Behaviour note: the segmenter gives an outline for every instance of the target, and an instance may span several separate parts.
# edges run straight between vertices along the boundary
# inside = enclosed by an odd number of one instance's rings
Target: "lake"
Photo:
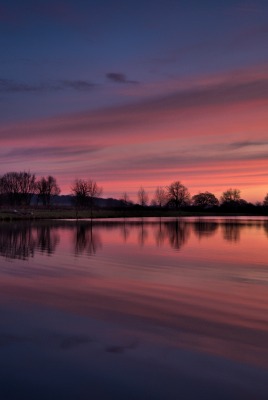
[[[107,220],[85,221],[16,222],[0,224],[0,379],[1,400],[90,399],[145,399],[268,400],[268,219],[255,217],[239,218],[203,218]]]

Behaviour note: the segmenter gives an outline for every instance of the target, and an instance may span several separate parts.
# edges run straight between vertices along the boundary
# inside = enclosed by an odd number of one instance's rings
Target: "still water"
[[[216,399],[255,400],[268,399],[268,218],[204,219],[187,218],[183,219],[148,219],[85,221],[18,222],[0,224],[0,400],[107,399],[170,399],[175,400]]]

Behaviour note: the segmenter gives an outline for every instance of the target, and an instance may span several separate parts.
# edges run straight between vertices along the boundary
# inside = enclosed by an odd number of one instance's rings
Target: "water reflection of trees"
[[[130,234],[130,227],[128,223],[124,220],[123,224],[122,225],[121,232],[124,242],[127,242],[127,240]]]
[[[163,225],[161,217],[159,219],[159,224],[155,227],[157,228],[154,233],[155,239],[155,240],[157,247],[159,247],[163,245],[165,241],[166,237],[166,231],[164,225]]]
[[[254,220],[243,221],[243,220],[238,221],[232,220],[226,220],[222,225],[222,230],[223,238],[228,241],[231,242],[237,242],[240,240],[241,236],[241,232],[246,229],[262,230],[263,229],[267,234],[268,236],[268,221],[258,220],[254,221]]]
[[[266,234],[268,237],[268,221],[265,221],[263,227]]]
[[[96,253],[98,249],[102,248],[102,244],[100,236],[96,230],[97,229],[93,228],[93,224],[91,223],[77,223],[76,227],[75,236],[75,254],[78,255],[85,253],[89,255],[92,255]]]
[[[141,247],[143,247],[145,245],[146,241],[148,238],[148,228],[147,230],[148,225],[145,223],[144,222],[143,218],[142,221],[141,221],[138,233],[138,242]]]
[[[167,240],[171,247],[178,250],[186,243],[190,235],[191,225],[187,222],[180,220],[166,221],[162,222],[161,217],[157,223],[147,223],[143,219],[139,224],[138,236],[137,239],[140,246],[144,246],[149,238],[149,227],[153,228],[154,234],[155,242],[158,247],[163,245]]]
[[[190,224],[184,221],[181,221],[177,220],[167,224],[165,226],[168,238],[170,244],[174,249],[178,250],[184,245],[185,245],[190,236],[191,228]]]
[[[240,239],[241,234],[241,230],[243,227],[243,225],[236,222],[235,222],[229,221],[231,222],[224,223],[222,226],[223,238],[228,241],[233,242],[238,242]]]
[[[36,249],[37,249],[42,253],[53,254],[59,241],[59,235],[56,229],[48,225],[34,225],[30,223],[18,223],[14,224],[4,223],[0,225],[0,255],[6,258],[26,260],[34,256]]]
[[[210,238],[217,233],[221,234],[224,240],[235,243],[239,241],[243,229],[263,229],[268,237],[268,221],[220,220],[209,221],[200,219],[200,220],[191,221],[186,219],[169,220],[160,218],[159,220],[149,221],[145,219],[141,220],[103,221],[94,221],[93,223],[86,221],[80,221],[76,222],[70,221],[58,221],[48,223],[31,221],[27,222],[7,223],[4,222],[0,224],[0,256],[12,259],[19,259],[26,260],[35,255],[36,251],[49,255],[54,253],[60,240],[60,235],[64,230],[68,230],[72,232],[74,254],[79,255],[84,254],[91,255],[96,254],[98,250],[102,247],[101,233],[105,231],[111,233],[112,242],[119,244],[127,241],[128,236],[133,233],[133,238],[136,238],[136,243],[140,246],[152,245],[154,244],[159,247],[167,245],[177,250],[181,249],[188,241],[192,233],[199,238]],[[114,235],[115,231],[120,232],[122,237]]]
[[[210,237],[215,235],[218,229],[219,225],[217,222],[213,221],[198,220],[198,221],[193,222],[193,230],[196,236],[200,239],[204,237]]]
[[[171,221],[163,221],[160,219],[158,224],[154,225],[154,234],[155,242],[158,247],[162,246],[166,241],[169,242],[170,246],[175,249],[178,250],[187,242],[190,236],[191,230],[191,224],[185,221],[179,219]]]
[[[38,249],[42,252],[46,252],[49,255],[53,254],[60,240],[60,237],[58,232],[59,231],[54,228],[53,230],[50,226],[42,226],[37,228],[37,245]]]
[[[31,226],[25,225],[22,226],[18,225],[4,225],[6,224],[0,226],[0,254],[6,258],[15,259],[22,259],[24,260],[33,257],[36,246],[36,240],[32,233]]]

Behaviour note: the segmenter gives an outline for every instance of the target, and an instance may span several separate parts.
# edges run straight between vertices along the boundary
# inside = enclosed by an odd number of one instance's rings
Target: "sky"
[[[241,189],[241,197],[249,201],[262,201],[268,190],[268,4],[265,0],[244,1],[145,0],[46,0],[0,0],[0,175],[12,171],[30,170],[38,177],[52,175],[56,177],[63,194],[69,194],[75,179],[94,179],[103,189],[103,197],[120,197],[125,191],[133,201],[137,200],[137,190],[143,185],[152,199],[156,186],[164,186],[178,180],[187,187],[192,195],[208,190],[219,197],[228,187]]]

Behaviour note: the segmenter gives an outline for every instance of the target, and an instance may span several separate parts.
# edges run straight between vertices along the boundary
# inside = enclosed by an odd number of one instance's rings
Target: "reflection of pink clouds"
[[[55,252],[55,258],[48,260],[37,254],[33,263],[17,262],[8,265],[4,263],[1,270],[0,291],[0,301],[7,304],[11,298],[13,304],[25,302],[42,305],[114,324],[132,332],[133,337],[146,336],[152,342],[164,342],[165,344],[205,351],[246,362],[261,364],[267,367],[268,354],[267,273],[266,255],[267,251],[267,221],[244,220],[234,224],[226,220],[216,228],[198,219],[192,224],[186,218],[179,221],[155,220],[148,224],[142,224],[140,219],[126,224],[130,229],[127,245],[123,245],[124,238],[121,233],[123,224],[117,224],[111,221],[105,225],[97,221],[93,226],[93,233],[105,244],[97,251],[98,257],[72,257],[74,225],[66,225],[58,230],[60,241]],[[184,242],[179,251],[171,251],[172,245],[171,239],[176,231],[178,237],[177,242]],[[140,250],[139,235],[142,230],[147,233],[144,247]],[[160,247],[155,234],[160,230],[164,234]],[[239,238],[234,248],[233,242]],[[211,232],[213,237],[206,235]]]
[[[1,282],[1,296],[12,296],[23,301],[32,302],[65,310],[72,313],[84,315],[109,322],[123,324],[125,328],[130,327],[134,336],[138,336],[144,329],[151,341],[166,341],[170,344],[180,347],[184,346],[223,355],[227,357],[267,366],[267,358],[268,354],[267,341],[268,336],[266,310],[268,306],[264,291],[260,290],[248,293],[241,289],[233,295],[230,290],[230,283],[227,297],[223,285],[222,290],[187,288],[119,279],[96,279],[92,277],[89,279],[72,277],[72,279],[46,279],[38,280],[33,283],[5,278]],[[161,334],[160,326],[166,334]]]
[[[267,73],[250,71],[241,75],[212,77],[173,91],[167,90],[166,94],[147,98],[133,104],[44,120],[1,127],[1,156],[6,170],[23,169],[33,169],[38,175],[56,174],[64,193],[69,193],[71,183],[74,178],[91,176],[104,186],[104,195],[110,196],[129,189],[133,194],[141,184],[152,191],[152,186],[165,185],[176,178],[184,181],[192,192],[199,190],[213,190],[217,188],[221,191],[231,185],[240,185],[241,190],[248,190],[249,200],[261,200],[265,193],[263,186],[266,178],[263,174],[266,165],[268,144],[267,137],[267,108],[268,104],[267,89],[268,84]],[[261,198],[254,196],[255,189],[260,194]],[[33,150],[29,155],[29,148]]]

